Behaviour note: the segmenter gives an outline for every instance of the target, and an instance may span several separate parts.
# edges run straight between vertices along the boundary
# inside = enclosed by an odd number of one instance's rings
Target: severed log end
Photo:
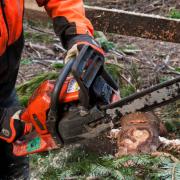
[[[130,114],[125,116],[120,119],[121,124],[121,128],[119,129],[113,129],[109,132],[95,138],[87,140],[83,143],[82,144],[83,148],[86,150],[100,154],[111,154],[117,156],[117,157],[125,155],[133,155],[141,153],[149,153],[156,152],[159,147],[161,143],[159,140],[159,135],[162,134],[166,133],[166,130],[163,124],[161,124],[160,120],[151,112],[146,113],[142,113],[138,113]]]
[[[118,153],[117,151],[116,156],[131,155],[142,153],[148,153],[156,151],[160,143],[159,140],[159,121],[157,117],[152,113],[150,112],[146,113],[142,113],[138,112],[139,113],[135,113],[124,116],[121,120],[121,129],[117,135],[117,131],[116,133]]]

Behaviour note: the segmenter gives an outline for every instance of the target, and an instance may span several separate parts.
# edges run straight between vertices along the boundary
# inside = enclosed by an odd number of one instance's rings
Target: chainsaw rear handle
[[[49,150],[58,148],[59,147],[64,143],[56,127],[58,127],[57,120],[59,117],[58,111],[59,109],[59,95],[61,91],[63,85],[65,81],[71,70],[72,64],[73,66],[74,59],[73,59],[68,62],[59,75],[59,76],[54,87],[54,89],[51,98],[51,108],[47,120],[47,126],[49,133],[47,134],[41,134],[41,135],[36,132],[35,136],[33,132],[30,134],[34,136],[30,139],[29,139],[25,137],[25,140],[21,141],[17,141],[13,143],[13,154],[17,156],[24,156],[30,154],[41,152]]]

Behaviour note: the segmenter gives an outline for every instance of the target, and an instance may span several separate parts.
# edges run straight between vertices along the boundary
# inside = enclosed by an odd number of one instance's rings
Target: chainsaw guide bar
[[[156,108],[177,100],[180,99],[180,77],[176,78],[154,86],[137,93],[135,93],[119,101],[112,104],[106,105],[99,108],[102,110],[106,110],[106,113],[111,116],[112,120],[113,119],[118,117],[119,118],[127,114],[134,113],[139,111],[144,112],[152,110]]]

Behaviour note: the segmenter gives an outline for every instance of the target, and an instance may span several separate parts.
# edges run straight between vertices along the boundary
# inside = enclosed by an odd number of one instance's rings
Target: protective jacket
[[[24,4],[24,0],[0,0],[0,61],[0,102],[5,99],[10,95],[14,88],[16,80],[19,67],[19,63],[24,42],[23,35],[23,24]],[[67,43],[73,36],[78,35],[85,35],[87,34],[91,36],[93,35],[93,28],[89,20],[85,16],[83,5],[83,0],[36,0],[39,6],[44,6],[49,16],[53,19],[54,29],[56,33],[61,39],[63,45],[67,49]]]

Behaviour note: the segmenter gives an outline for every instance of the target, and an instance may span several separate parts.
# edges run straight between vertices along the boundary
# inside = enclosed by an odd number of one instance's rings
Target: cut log
[[[157,117],[152,113],[147,112],[149,113],[135,113],[124,116],[121,120],[121,129],[117,137],[117,143],[118,151],[116,155],[116,156],[131,155],[142,153],[148,153],[156,151],[159,146],[159,121]]]
[[[120,120],[121,122],[121,128],[119,129],[113,129],[107,134],[102,135],[96,138],[91,139],[87,140],[84,142],[84,146],[86,150],[100,154],[111,154],[117,156],[117,157],[125,155],[133,155],[141,153],[150,153],[155,152],[160,145],[159,136],[159,120],[154,114],[150,112],[146,113],[142,113],[138,113],[130,114],[125,116]]]
[[[119,34],[127,36],[132,36],[150,39],[180,43],[180,20],[175,20],[155,15],[151,15],[139,13],[130,12],[121,10],[113,9],[109,9],[97,7],[93,7],[87,6],[86,8],[86,12],[87,16],[92,22],[95,28],[96,29],[104,32],[113,33]]]

